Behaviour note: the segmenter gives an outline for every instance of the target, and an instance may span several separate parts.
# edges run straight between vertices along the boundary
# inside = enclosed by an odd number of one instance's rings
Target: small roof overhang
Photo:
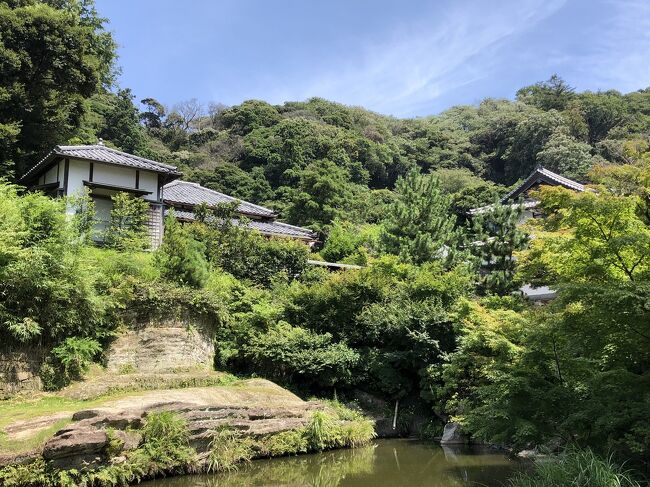
[[[87,181],[83,181],[83,184],[88,187],[94,189],[94,188],[99,189],[111,190],[121,192],[126,192],[134,194],[141,196],[152,194],[152,192],[142,189],[101,183]]]
[[[61,187],[60,186],[59,182],[51,182],[53,183],[48,183],[44,184],[36,185],[29,188],[31,190],[37,191],[40,190],[44,190],[46,191],[54,189]]]

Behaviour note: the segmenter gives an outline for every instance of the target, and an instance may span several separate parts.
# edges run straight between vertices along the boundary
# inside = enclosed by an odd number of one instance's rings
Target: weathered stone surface
[[[58,431],[46,444],[43,450],[43,456],[46,460],[53,461],[58,468],[92,469],[109,461],[114,462],[106,454],[109,447],[118,451],[111,451],[112,456],[119,458],[121,452],[135,449],[142,443],[142,435],[132,429],[141,427],[143,417],[155,411],[173,411],[187,421],[190,438],[190,445],[200,453],[208,452],[216,430],[226,427],[253,437],[260,437],[300,428],[307,424],[313,410],[326,408],[322,403],[304,403],[287,408],[235,406],[224,406],[214,405],[207,407],[179,401],[171,401],[167,403],[157,403],[144,409],[138,408],[107,412],[100,409],[79,411],[73,415],[74,422]],[[110,435],[106,432],[110,427]],[[109,445],[111,439],[115,440]]]
[[[38,374],[47,351],[44,348],[23,346],[19,347],[12,347],[0,346],[0,398],[7,397],[22,391],[32,391],[41,390],[42,384]]]
[[[145,412],[138,410],[132,410],[130,411],[123,411],[116,413],[107,413],[98,415],[94,417],[88,418],[80,421],[80,425],[85,426],[91,426],[97,428],[101,427],[106,428],[122,429],[131,428],[139,428],[142,424],[142,417]]]
[[[104,413],[100,410],[94,409],[90,409],[88,410],[82,410],[74,413],[72,417],[73,421],[78,421],[82,420],[96,417]]]
[[[102,462],[103,452],[108,442],[108,434],[104,431],[91,428],[80,428],[68,428],[60,431],[45,444],[42,455],[44,459],[52,461],[59,468],[78,468],[86,464],[92,465]]]
[[[118,430],[113,432],[114,437],[122,442],[121,451],[128,451],[135,450],[141,443],[143,438],[141,434],[135,431],[122,431]]]
[[[214,354],[214,347],[212,337],[200,326],[194,327],[187,323],[179,321],[172,321],[165,323],[150,323],[137,329],[127,331],[117,338],[112,344],[108,354],[108,370],[121,373],[134,371],[145,372],[158,372],[180,370],[201,367],[208,369],[212,367]]]
[[[293,394],[270,382],[259,380],[247,381],[240,387],[191,388],[179,390],[157,390],[108,401],[97,408],[65,413],[65,418],[72,418],[73,422],[60,429],[45,445],[42,454],[47,461],[52,461],[57,468],[95,469],[99,466],[121,461],[121,457],[129,456],[125,452],[138,448],[142,441],[142,432],[137,431],[144,423],[148,415],[162,411],[171,411],[183,418],[187,423],[191,446],[196,449],[200,457],[209,450],[216,431],[226,427],[256,438],[267,435],[300,428],[306,425],[314,411],[328,409],[327,405],[315,401],[305,402]],[[38,424],[53,424],[43,418],[35,418]],[[14,456],[12,463],[20,460]],[[18,428],[17,422],[11,427]]]
[[[17,454],[0,453],[0,468],[8,465],[27,464],[31,463],[42,455],[40,449],[35,449]]]
[[[443,445],[463,444],[467,442],[467,439],[460,429],[460,425],[456,423],[450,422],[445,425],[442,438],[440,442],[442,446]]]

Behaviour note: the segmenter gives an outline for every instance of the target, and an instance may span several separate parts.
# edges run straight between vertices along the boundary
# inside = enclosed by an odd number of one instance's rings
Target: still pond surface
[[[402,439],[398,440],[380,440],[369,446],[350,450],[339,450],[309,455],[254,461],[230,473],[194,475],[164,479],[143,483],[147,487],[367,487],[463,487],[475,486],[502,487],[519,467],[518,463],[501,454],[492,452],[452,447],[442,447],[429,443]]]

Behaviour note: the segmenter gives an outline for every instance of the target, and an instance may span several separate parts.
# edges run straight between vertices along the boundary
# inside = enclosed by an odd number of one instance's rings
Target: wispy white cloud
[[[321,96],[346,103],[365,106],[374,110],[395,115],[407,115],[417,112],[432,101],[465,85],[476,82],[494,73],[499,55],[499,46],[510,38],[526,32],[562,8],[567,0],[515,0],[495,2],[476,1],[452,2],[446,10],[407,25],[399,25],[388,39],[364,47],[360,50],[353,45],[345,62],[338,66],[328,65],[303,81],[303,88],[297,90],[293,87],[280,90],[271,95],[276,101]]]
[[[580,76],[596,89],[606,89],[614,87],[624,92],[646,87],[650,85],[650,2],[646,0],[605,0],[602,5],[607,9],[607,14],[594,26],[589,42],[593,43],[593,49],[583,58],[576,60],[579,67]]]

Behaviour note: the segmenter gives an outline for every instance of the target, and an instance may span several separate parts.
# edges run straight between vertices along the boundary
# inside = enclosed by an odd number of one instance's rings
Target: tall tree
[[[298,183],[296,188],[290,188],[288,192],[290,202],[286,210],[286,215],[290,222],[299,225],[307,225],[318,231],[322,231],[329,227],[335,218],[342,216],[351,203],[351,191],[350,191],[347,172],[328,160],[321,160],[311,164],[303,170],[297,172]]]
[[[561,130],[557,130],[549,139],[542,149],[537,155],[537,162],[550,170],[555,171],[569,178],[576,179],[580,181],[584,181],[589,170],[595,162],[595,158],[591,155],[591,148],[588,144],[578,141]]]
[[[110,94],[110,101],[108,109],[104,114],[104,122],[97,135],[102,138],[110,141],[123,150],[131,153],[135,153],[144,148],[145,144],[143,129],[139,123],[139,113],[137,108],[133,103],[134,96],[130,89],[123,89],[114,94]]]
[[[115,41],[104,29],[105,20],[99,17],[91,0],[63,0],[56,2],[45,2],[36,0],[0,1],[0,145],[0,176],[15,172],[18,176],[44,151],[70,138],[81,123],[85,108],[84,101],[112,82]]]
[[[587,92],[580,95],[578,100],[580,108],[587,123],[589,143],[594,144],[607,137],[611,130],[622,125],[629,117],[626,104],[622,95],[618,91],[612,91],[593,93]]]
[[[533,85],[522,88],[517,91],[517,100],[544,110],[549,110],[553,109],[560,110],[564,110],[572,99],[575,97],[574,88],[570,86],[561,78],[557,74],[553,74],[547,81],[537,83]]]
[[[445,258],[450,253],[450,247],[454,245],[456,236],[455,228],[455,218],[450,211],[450,198],[442,193],[437,179],[429,175],[421,175],[417,170],[413,170],[402,178],[398,179],[396,186],[397,198],[389,209],[382,238],[384,248],[390,253],[398,255],[405,261],[419,264],[429,261]]]
[[[472,220],[472,241],[469,245],[472,252],[478,259],[482,266],[480,285],[484,292],[504,295],[517,288],[517,283],[514,279],[516,268],[515,252],[523,249],[528,239],[527,234],[520,229],[518,225],[523,211],[523,205],[501,204],[498,200],[485,211],[475,216]]]

